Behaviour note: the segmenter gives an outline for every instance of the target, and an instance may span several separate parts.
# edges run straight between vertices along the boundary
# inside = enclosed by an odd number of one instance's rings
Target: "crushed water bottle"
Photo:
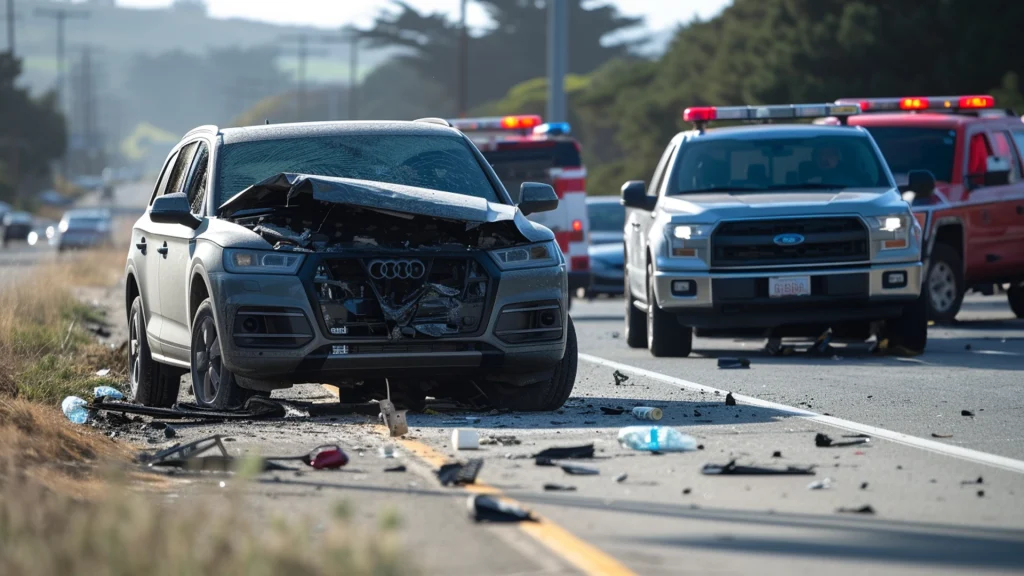
[[[94,388],[94,394],[95,398],[99,398],[104,397],[115,400],[119,400],[124,399],[124,395],[118,390],[109,386],[99,386]]]
[[[64,399],[62,403],[62,411],[71,422],[78,424],[82,424],[86,423],[89,417],[89,412],[86,407],[88,403],[84,400],[78,397],[70,396]]]
[[[697,443],[694,438],[670,427],[656,426],[632,426],[620,429],[618,435],[618,441],[621,446],[635,450],[658,452],[669,452],[692,451],[697,450]]]

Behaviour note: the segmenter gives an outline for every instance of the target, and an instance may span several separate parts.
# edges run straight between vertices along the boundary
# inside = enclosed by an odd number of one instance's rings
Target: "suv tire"
[[[952,323],[960,309],[965,293],[962,259],[955,248],[945,243],[936,243],[932,251],[927,276],[922,290],[929,292],[929,318],[937,323],[946,324]]]
[[[923,353],[927,344],[928,316],[930,309],[929,302],[930,292],[923,289],[921,295],[913,303],[906,306],[899,318],[890,319],[885,322],[882,331],[881,337],[888,340],[888,349],[897,355],[911,356]]]
[[[198,405],[205,408],[220,410],[231,410],[239,408],[257,392],[240,387],[234,376],[222,362],[222,349],[213,312],[213,307],[210,299],[205,299],[199,306],[193,320],[191,331],[191,375],[193,391]]]
[[[1024,318],[1024,283],[1012,283],[1007,292],[1007,299],[1012,311],[1013,311],[1017,318]]]
[[[649,263],[648,268],[648,287],[646,324],[647,346],[654,357],[685,357],[689,355],[692,349],[693,329],[681,325],[676,316],[663,310],[658,306],[654,292],[653,268]]]
[[[634,305],[634,297],[630,288],[628,270],[624,275],[624,280],[625,286],[624,290],[625,312],[625,333],[627,345],[631,348],[647,348],[647,319],[645,314]]]
[[[129,363],[130,395],[132,400],[146,406],[157,407],[171,407],[177,401],[182,371],[158,363],[152,358],[148,340],[141,296],[136,296],[129,311]]]
[[[576,378],[578,361],[578,347],[575,329],[571,317],[568,317],[565,352],[563,357],[548,380],[522,387],[515,387],[496,384],[490,387],[488,397],[497,407],[517,411],[553,411],[562,407],[572,392]]]

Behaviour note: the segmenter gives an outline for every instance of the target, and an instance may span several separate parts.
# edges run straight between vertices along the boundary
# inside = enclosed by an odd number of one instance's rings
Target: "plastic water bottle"
[[[86,407],[88,402],[78,397],[70,396],[63,400],[62,405],[62,411],[71,422],[78,424],[82,424],[86,423],[89,417],[89,412]]]
[[[643,420],[657,421],[661,419],[663,414],[661,409],[656,407],[636,407],[632,409],[632,414],[636,419]]]
[[[637,450],[656,452],[669,452],[692,451],[697,449],[697,443],[694,438],[670,427],[654,426],[633,426],[620,429],[618,435],[618,441],[621,446]]]
[[[99,386],[94,388],[94,394],[95,398],[106,397],[115,400],[120,400],[124,398],[124,395],[118,390],[109,386]]]

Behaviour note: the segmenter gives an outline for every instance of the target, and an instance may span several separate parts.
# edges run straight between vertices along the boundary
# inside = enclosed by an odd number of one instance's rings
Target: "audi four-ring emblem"
[[[417,259],[377,259],[370,262],[368,268],[369,274],[373,279],[380,280],[387,279],[391,280],[396,279],[420,279],[425,275],[426,268],[423,262]]]

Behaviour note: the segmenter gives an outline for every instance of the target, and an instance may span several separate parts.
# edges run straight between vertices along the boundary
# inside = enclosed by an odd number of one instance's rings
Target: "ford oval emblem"
[[[786,233],[775,236],[773,240],[776,245],[783,246],[795,246],[803,243],[805,239],[802,235],[794,233]]]

